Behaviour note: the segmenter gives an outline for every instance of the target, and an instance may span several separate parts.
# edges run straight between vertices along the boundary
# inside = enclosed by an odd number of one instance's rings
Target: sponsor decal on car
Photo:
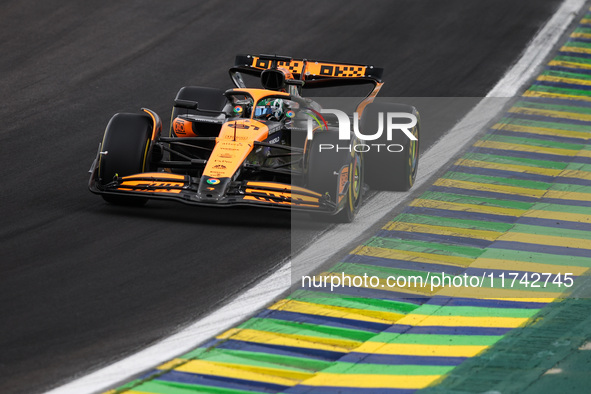
[[[241,140],[244,141],[252,139],[250,136],[234,136],[226,134],[222,137],[228,140],[237,141]]]
[[[347,166],[341,170],[339,178],[339,193],[338,191],[339,196],[341,196],[345,194],[346,190],[346,186],[348,182],[349,178],[349,167]]]

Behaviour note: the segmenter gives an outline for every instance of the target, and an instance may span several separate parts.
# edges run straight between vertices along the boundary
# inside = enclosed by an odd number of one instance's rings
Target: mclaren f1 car
[[[110,203],[125,205],[141,205],[150,199],[169,199],[189,204],[222,207],[245,205],[263,207],[304,210],[332,215],[340,222],[351,222],[360,207],[366,188],[407,191],[413,184],[418,166],[418,136],[420,127],[417,110],[413,106],[372,102],[383,84],[381,68],[358,64],[347,64],[300,59],[271,55],[238,55],[229,72],[235,88],[227,90],[190,86],[181,88],[174,101],[168,136],[163,135],[161,118],[154,112],[143,107],[141,113],[117,113],[110,119],[90,171],[89,189]],[[357,106],[355,118],[361,131],[374,130],[384,126],[379,117],[384,113],[408,113],[415,121],[405,133],[383,133],[378,137],[372,133],[348,132],[344,137],[339,119],[324,111],[318,103],[302,94],[307,89],[368,84],[372,90]],[[360,136],[372,134],[371,143],[377,148],[396,145],[397,149],[372,149]],[[244,81],[247,76],[260,86],[248,87]]]

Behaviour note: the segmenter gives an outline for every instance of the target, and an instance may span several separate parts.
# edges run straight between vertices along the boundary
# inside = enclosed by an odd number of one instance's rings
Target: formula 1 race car
[[[305,60],[273,55],[237,55],[235,66],[228,70],[236,88],[225,91],[219,89],[189,86],[181,88],[174,101],[169,136],[163,136],[161,118],[150,109],[142,108],[142,113],[117,113],[109,121],[90,172],[89,188],[110,203],[125,205],[142,205],[149,199],[169,199],[191,204],[223,207],[243,205],[304,210],[334,215],[338,222],[351,222],[361,205],[365,184],[376,189],[407,191],[413,184],[417,170],[419,122],[417,110],[413,106],[372,102],[382,86],[382,69],[371,66]],[[302,90],[316,88],[368,84],[373,88],[357,107],[355,117],[323,109],[318,103],[301,95]],[[387,132],[383,132],[385,122],[380,116],[389,112],[389,122],[395,117],[404,117],[407,123],[403,133],[393,131],[390,123]],[[246,77],[256,80],[263,88],[247,87],[244,81]],[[363,131],[374,133],[368,137]]]

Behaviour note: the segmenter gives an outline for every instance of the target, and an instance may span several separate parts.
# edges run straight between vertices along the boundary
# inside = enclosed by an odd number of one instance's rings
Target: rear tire
[[[334,131],[315,132],[309,148],[308,171],[308,179],[307,186],[310,190],[315,191],[324,195],[328,194],[333,202],[340,206],[344,202],[344,207],[335,215],[331,217],[334,222],[341,223],[348,223],[352,222],[362,202],[364,175],[364,160],[363,153],[332,149],[320,151],[320,144],[330,144],[336,147],[339,143],[338,132]],[[339,178],[343,168],[348,168],[348,174],[344,188],[343,193],[339,194],[341,186]],[[350,142],[353,147],[356,142]]]
[[[148,165],[148,154],[152,131],[152,123],[150,117],[146,115],[125,113],[117,113],[111,119],[106,128],[101,148],[101,152],[109,152],[100,157],[98,174],[100,183],[105,185],[113,181],[114,177],[121,177],[145,172]],[[144,205],[148,199],[142,197],[102,194],[103,200],[116,205],[139,206]]]
[[[367,142],[373,144],[383,144],[379,151],[373,149],[365,153],[366,159],[366,181],[371,188],[379,190],[406,191],[412,187],[415,181],[419,158],[419,139],[420,121],[419,114],[416,108],[408,105],[388,103],[371,103],[364,110],[360,124],[360,132],[366,135],[372,135],[378,128],[378,113],[401,112],[412,114],[417,117],[417,125],[409,130],[417,139],[416,141],[410,140],[401,130],[394,130],[391,141],[387,140],[386,127],[386,122],[384,122],[384,131],[378,140]],[[402,152],[389,152],[383,147],[392,144],[397,144],[403,147]],[[401,123],[408,122],[405,118]]]

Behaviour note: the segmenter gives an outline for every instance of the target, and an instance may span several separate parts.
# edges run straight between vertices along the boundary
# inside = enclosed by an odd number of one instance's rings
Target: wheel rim
[[[361,161],[358,154],[355,154],[354,158],[353,169],[352,179],[353,191],[353,198],[356,204],[359,199],[360,194],[361,190]]]
[[[413,134],[417,139],[410,141],[409,154],[409,163],[410,167],[409,176],[409,180],[411,185],[413,184],[417,168],[418,159],[418,138],[419,130],[417,126]]]

